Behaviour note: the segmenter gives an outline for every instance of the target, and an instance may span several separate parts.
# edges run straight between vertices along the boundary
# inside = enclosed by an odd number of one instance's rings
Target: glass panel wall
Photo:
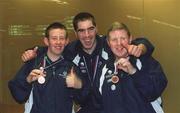
[[[68,27],[70,40],[76,39],[74,33],[72,26],[72,20],[74,16],[79,12],[83,11],[87,11],[93,14],[96,18],[99,34],[106,34],[106,30],[112,22],[117,21],[124,22],[129,26],[130,30],[135,38],[145,36],[152,42],[155,47],[155,52],[154,50],[153,56],[161,63],[169,81],[168,86],[163,94],[163,105],[166,113],[180,113],[180,108],[177,106],[180,105],[180,89],[177,87],[180,86],[180,40],[180,13],[177,12],[180,10],[179,6],[180,2],[179,0],[1,0],[0,3],[0,100],[1,104],[0,108],[0,112],[5,113],[16,113],[23,112],[23,106],[16,103],[12,98],[9,92],[7,85],[8,81],[12,78],[23,63],[21,60],[21,55],[25,49],[30,48],[36,45],[43,45],[42,40],[45,27],[52,22],[57,21],[61,21]],[[10,106],[13,109],[9,109]]]

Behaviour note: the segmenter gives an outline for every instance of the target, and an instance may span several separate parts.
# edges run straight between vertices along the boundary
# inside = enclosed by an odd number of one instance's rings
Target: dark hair
[[[66,39],[68,36],[68,34],[67,29],[64,25],[59,22],[55,22],[51,24],[46,28],[45,33],[45,37],[49,38],[49,31],[53,29],[61,29],[65,30],[66,34]]]
[[[78,28],[78,25],[77,25],[79,21],[91,20],[94,26],[96,26],[96,24],[95,19],[93,15],[87,12],[82,12],[78,13],[74,18],[73,21],[73,25],[75,32]]]
[[[114,22],[113,22],[109,28],[107,32],[107,36],[109,40],[109,34],[111,31],[118,30],[118,29],[121,30],[125,30],[127,33],[129,37],[131,34],[128,28],[124,23]]]

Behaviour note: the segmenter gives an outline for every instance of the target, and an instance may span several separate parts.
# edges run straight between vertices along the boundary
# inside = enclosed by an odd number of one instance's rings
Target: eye
[[[54,36],[51,37],[52,40],[55,40],[59,37]]]
[[[120,38],[123,40],[124,40],[128,39],[125,37]]]
[[[90,31],[92,31],[96,28],[93,26],[87,29]]]
[[[77,32],[81,33],[85,31],[85,29],[78,29]]]
[[[110,40],[114,42],[117,42],[119,40],[116,38],[111,38]]]
[[[64,39],[65,41],[65,37],[60,37],[59,40],[63,41]]]

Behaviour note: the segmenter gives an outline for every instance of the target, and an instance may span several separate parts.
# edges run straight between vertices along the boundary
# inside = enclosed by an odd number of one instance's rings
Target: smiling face
[[[68,43],[69,39],[68,41],[68,38],[66,38],[66,31],[64,29],[56,28],[57,29],[53,29],[49,30],[49,37],[45,37],[44,39],[44,43],[48,46],[48,53],[47,51],[48,56],[57,59],[55,58],[59,58],[65,47]]]
[[[127,44],[130,44],[132,37],[128,35],[127,31],[123,29],[115,29],[117,30],[113,30],[109,32],[109,36],[108,41],[109,46],[111,49],[116,58],[123,58],[128,56],[128,51],[126,47],[129,45]]]
[[[88,20],[79,21],[77,24],[76,36],[78,37],[80,41],[83,46],[83,49],[89,51],[93,49],[94,49],[94,48],[96,45],[96,37],[97,31],[96,26],[94,26],[91,20],[87,19]]]

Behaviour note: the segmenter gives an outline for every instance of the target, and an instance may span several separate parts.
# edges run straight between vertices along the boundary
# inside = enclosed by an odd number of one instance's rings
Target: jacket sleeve
[[[26,101],[29,97],[32,87],[32,85],[27,82],[26,79],[26,78],[32,69],[32,62],[28,61],[29,62],[26,62],[16,74],[14,78],[8,82],[8,86],[11,93],[13,97],[18,103],[22,103],[26,102]]]
[[[152,101],[159,97],[163,92],[167,85],[167,79],[162,69],[160,64],[156,60],[151,57],[150,58],[143,61],[142,62],[142,68],[141,70],[136,72],[132,77],[134,81],[135,86],[142,96],[148,101]]]
[[[46,52],[48,48],[47,46],[38,46],[37,55],[40,56],[42,56],[45,52],[46,54]]]
[[[82,105],[88,101],[85,100],[87,100],[90,94],[90,87],[88,87],[86,86],[86,82],[83,80],[82,79],[83,83],[82,82],[83,85],[81,89],[74,89],[73,100],[74,100],[76,104],[78,104]]]
[[[149,40],[146,39],[148,38],[142,37],[138,37],[140,38],[136,38],[136,39],[132,41],[132,44],[138,45],[139,44],[144,44],[145,45],[147,50],[145,54],[141,56],[143,57],[147,57],[151,56],[154,50],[154,46],[152,44]]]

